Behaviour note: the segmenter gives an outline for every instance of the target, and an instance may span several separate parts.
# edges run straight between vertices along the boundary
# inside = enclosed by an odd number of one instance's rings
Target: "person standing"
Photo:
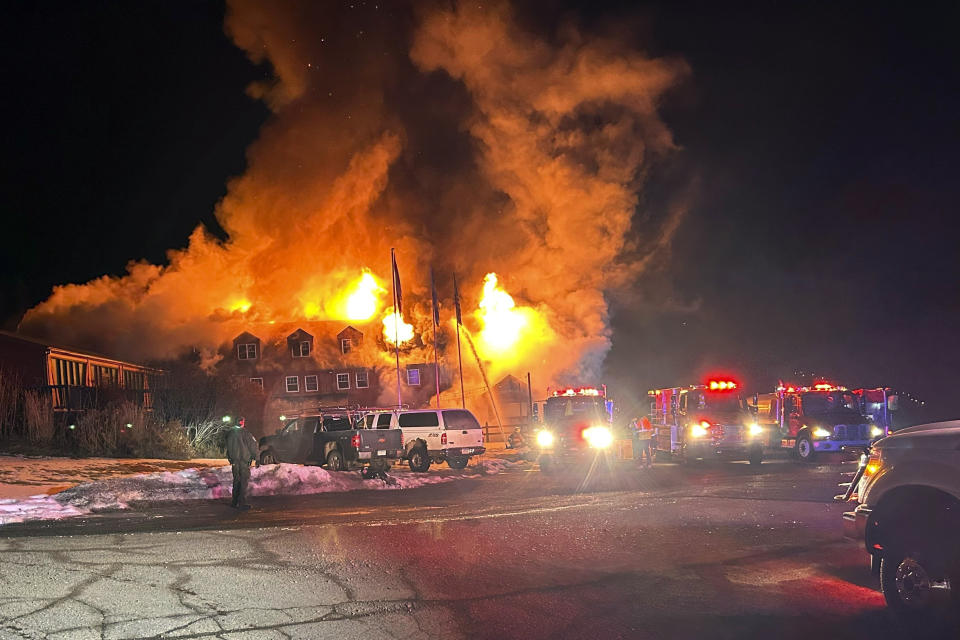
[[[241,417],[235,426],[228,433],[226,439],[226,454],[232,468],[233,482],[232,499],[231,506],[245,511],[250,508],[246,500],[247,487],[250,475],[250,464],[257,459],[258,447],[256,440],[252,434],[245,430],[245,420]]]
[[[653,439],[653,427],[650,423],[650,419],[645,416],[641,418],[636,418],[631,425],[633,428],[633,459],[637,461],[637,466],[649,468],[653,466],[653,450],[651,446]]]

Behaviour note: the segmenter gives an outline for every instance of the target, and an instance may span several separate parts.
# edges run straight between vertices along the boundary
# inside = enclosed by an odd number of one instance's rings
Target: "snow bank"
[[[53,495],[39,495],[20,500],[10,499],[0,500],[0,525],[31,520],[66,518],[106,510],[126,509],[133,502],[157,502],[202,499],[225,499],[232,495],[232,475],[230,466],[194,468],[171,472],[148,473],[84,483]],[[299,495],[360,490],[400,490],[447,482],[466,476],[427,474],[392,474],[388,482],[377,479],[363,480],[358,472],[330,472],[318,467],[287,464],[277,464],[252,468],[248,494],[255,496],[280,495]]]

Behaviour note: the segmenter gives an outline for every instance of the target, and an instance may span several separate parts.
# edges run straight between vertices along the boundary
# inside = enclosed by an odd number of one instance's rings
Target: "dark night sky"
[[[638,284],[636,295],[613,300],[614,348],[607,360],[609,380],[622,389],[686,383],[716,368],[737,371],[751,387],[766,386],[797,369],[818,371],[854,384],[889,384],[927,399],[937,417],[960,413],[960,394],[955,393],[960,271],[953,220],[960,188],[955,175],[960,137],[957,49],[953,36],[958,14],[886,9],[875,3],[826,3],[800,8],[737,8],[719,3],[537,3],[526,8],[526,20],[538,15],[543,29],[572,17],[592,29],[616,24],[635,30],[637,47],[688,60],[693,76],[673,94],[662,112],[683,151],[652,176],[647,205],[655,208],[685,193],[691,207],[668,256]],[[244,95],[245,86],[269,71],[254,67],[223,33],[223,6],[213,3],[5,3],[0,11],[5,43],[3,189],[4,249],[0,256],[0,320],[11,329],[25,310],[45,298],[54,284],[85,281],[103,274],[121,274],[128,259],[163,260],[166,249],[181,246],[199,220],[216,229],[213,211],[228,178],[244,170],[244,151],[268,116],[266,108]]]

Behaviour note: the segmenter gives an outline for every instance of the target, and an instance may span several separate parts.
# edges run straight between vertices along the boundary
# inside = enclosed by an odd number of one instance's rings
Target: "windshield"
[[[737,394],[725,393],[705,393],[701,396],[699,409],[707,409],[720,412],[730,413],[743,411],[745,408],[742,398]]]
[[[603,398],[596,396],[575,396],[573,397],[554,397],[548,398],[545,404],[544,415],[546,421],[557,421],[565,418],[599,420],[605,419],[606,415]]]
[[[821,414],[832,413],[840,411],[852,411],[860,414],[859,402],[857,398],[852,392],[835,391],[830,392],[811,392],[802,394],[802,405],[804,413],[809,414]]]

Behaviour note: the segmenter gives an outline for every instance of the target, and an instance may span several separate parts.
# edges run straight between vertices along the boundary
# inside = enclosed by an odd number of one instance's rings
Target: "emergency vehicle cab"
[[[547,473],[560,463],[592,462],[612,448],[615,439],[612,424],[612,402],[606,398],[606,388],[581,387],[556,390],[546,399],[543,409],[543,427],[537,431],[535,438],[540,470]]]
[[[747,459],[753,465],[761,465],[766,438],[764,428],[759,425],[741,393],[737,382],[730,380],[710,380],[705,384],[649,390],[651,413],[650,418],[654,430],[653,447],[656,454],[674,456],[681,462],[697,459]]]
[[[792,386],[781,384],[774,393],[758,394],[755,400],[759,423],[770,430],[771,438],[770,445],[791,449],[799,460],[813,462],[820,452],[839,452],[850,449],[866,449],[871,443],[887,434],[887,427],[879,425],[864,414],[863,392],[858,393],[828,382],[821,382],[809,387]]]

